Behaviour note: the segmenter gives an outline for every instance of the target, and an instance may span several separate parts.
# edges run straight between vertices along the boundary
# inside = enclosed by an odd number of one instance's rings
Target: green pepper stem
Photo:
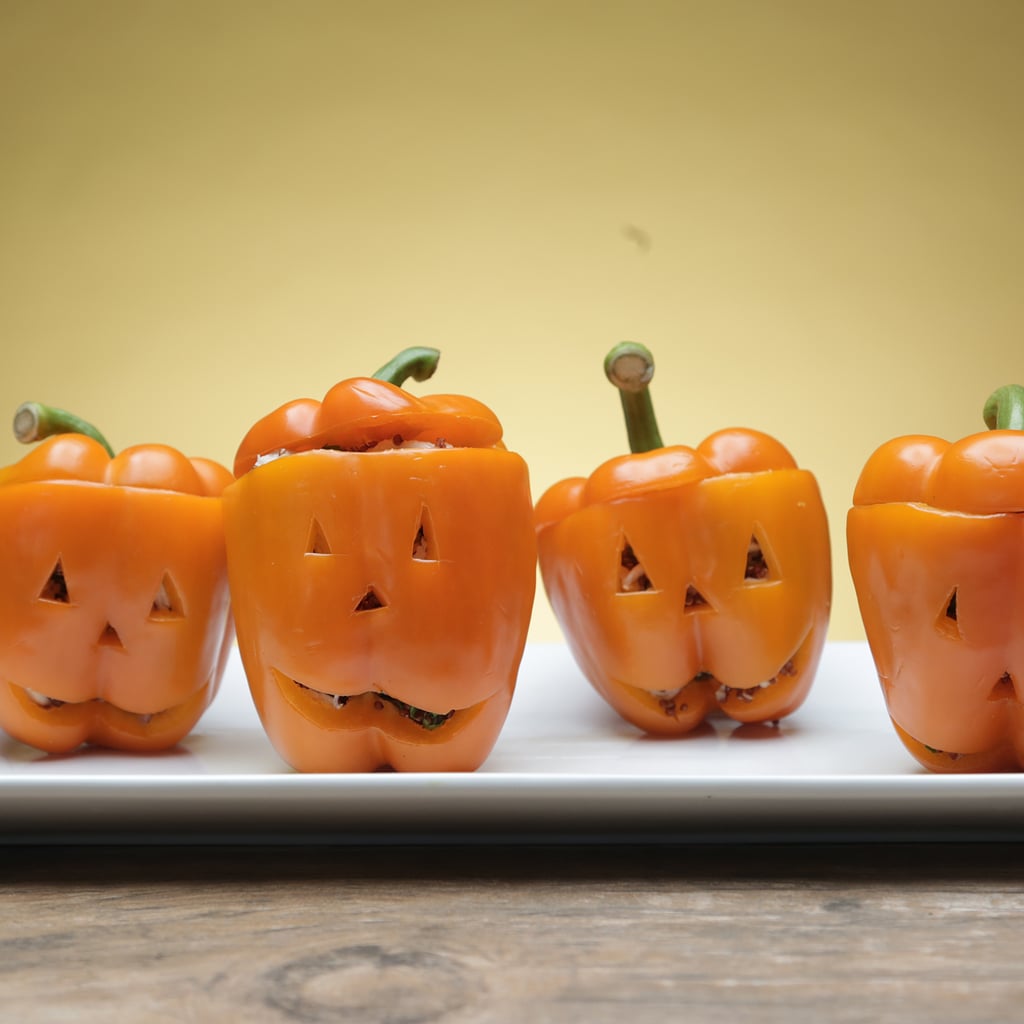
[[[654,362],[652,354],[645,346],[631,342],[622,342],[614,347],[606,356],[604,366],[606,375],[619,391],[631,452],[638,453],[652,450],[663,446],[648,386],[654,374]]]
[[[373,378],[399,387],[410,377],[416,381],[424,381],[430,378],[436,370],[440,356],[439,350],[427,347],[410,347],[400,352],[391,360],[373,374]]]
[[[15,414],[13,427],[16,440],[26,444],[41,440],[57,434],[76,433],[85,435],[99,442],[113,459],[115,453],[109,443],[99,430],[91,424],[67,411],[35,402],[27,402],[19,406]]]
[[[984,421],[989,429],[1007,429],[1020,430],[1024,429],[1024,387],[1017,385],[1006,385],[995,390],[988,399],[984,407]]]

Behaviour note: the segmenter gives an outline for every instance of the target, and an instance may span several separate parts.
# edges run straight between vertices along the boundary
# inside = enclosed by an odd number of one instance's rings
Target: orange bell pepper
[[[15,433],[24,442],[47,438],[20,461],[0,471],[0,542],[3,546],[3,580],[0,584],[0,726],[13,737],[49,753],[69,752],[84,743],[141,752],[171,748],[191,730],[214,697],[220,683],[232,637],[220,494],[232,477],[227,469],[206,459],[189,459],[172,448],[157,444],[130,447],[116,456],[96,429],[62,411],[27,403],[16,414]]]
[[[399,387],[409,374],[422,381],[432,374],[439,355],[435,349],[407,350],[372,377],[342,380],[321,401],[295,400],[258,422],[242,440],[235,463],[236,481],[224,494],[229,571],[241,657],[263,726],[277,752],[298,771],[344,772],[377,770],[451,771],[476,769],[489,754],[507,717],[531,614],[536,580],[536,553],[527,467],[521,457],[503,448],[501,424],[487,407],[467,396],[437,395],[417,398]]]
[[[923,766],[942,773],[1024,769],[1024,639],[1019,628],[1023,597],[1020,568],[1024,542],[1024,388],[1012,386],[995,391],[984,407],[984,418],[989,429],[950,443],[936,437],[917,435],[896,438],[880,446],[867,461],[857,483],[847,521],[849,562],[864,625],[891,720],[904,745]]]
[[[714,711],[744,723],[774,721],[792,713],[806,698],[822,652],[829,616],[831,588],[830,549],[826,516],[814,476],[798,468],[789,452],[776,440],[758,431],[737,428],[716,432],[694,448],[661,444],[648,388],[654,362],[645,347],[625,343],[613,349],[604,363],[608,377],[620,390],[632,454],[610,459],[589,477],[561,480],[544,493],[535,510],[541,574],[547,594],[578,666],[600,695],[625,719],[651,734],[678,735],[691,731]]]

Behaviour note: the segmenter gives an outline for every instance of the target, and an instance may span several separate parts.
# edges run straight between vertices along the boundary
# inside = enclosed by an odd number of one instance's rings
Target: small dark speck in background
[[[651,235],[645,229],[633,224],[627,224],[622,227],[621,232],[624,238],[633,243],[642,252],[646,253],[651,250],[653,243]]]

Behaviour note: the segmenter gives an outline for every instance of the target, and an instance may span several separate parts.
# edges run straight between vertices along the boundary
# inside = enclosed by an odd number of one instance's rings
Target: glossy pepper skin
[[[489,409],[467,396],[437,395],[418,398],[389,381],[366,377],[340,381],[321,401],[290,402],[255,425],[240,445],[235,466],[237,480],[224,494],[229,567],[241,656],[263,727],[279,755],[298,771],[367,772],[384,767],[413,771],[471,771],[483,763],[497,739],[511,703],[532,609],[536,575],[536,553],[527,467],[521,457],[503,448],[501,425]],[[437,351],[432,352],[421,379],[433,372]]]
[[[630,427],[632,454],[610,459],[588,477],[558,482],[541,497],[535,512],[541,572],[546,592],[577,663],[596,690],[624,719],[652,734],[681,736],[718,711],[742,723],[774,721],[790,714],[803,702],[812,684],[825,639],[830,609],[831,573],[827,520],[816,482],[777,440],[755,430],[733,429],[716,432],[695,447],[661,445],[659,434]],[[616,354],[638,352],[649,361],[647,349],[625,345],[609,354],[609,375]]]
[[[896,438],[880,446],[867,461],[857,483],[847,521],[849,563],[866,632],[891,720],[908,751],[924,766],[936,772],[974,772],[1024,769],[1024,634],[1020,627],[1024,598],[1024,389],[1009,387],[993,393],[984,414],[991,428],[952,443],[933,436],[915,435]]]
[[[87,743],[135,752],[157,751],[174,745],[189,733],[218,691],[232,636],[220,493],[232,478],[227,469],[206,459],[190,459],[166,445],[135,446],[113,456],[103,442],[77,432],[48,437],[17,463],[0,470],[0,538],[3,572],[0,588],[0,727],[17,739],[49,753],[65,753]]]

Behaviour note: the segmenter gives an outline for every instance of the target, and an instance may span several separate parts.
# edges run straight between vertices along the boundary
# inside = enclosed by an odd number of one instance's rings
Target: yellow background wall
[[[339,378],[370,372],[406,344],[434,344],[445,353],[430,390],[472,392],[502,417],[508,442],[530,461],[535,496],[560,477],[587,473],[626,446],[616,394],[601,373],[604,352],[623,337],[645,342],[658,359],[653,392],[666,442],[694,443],[723,425],[749,425],[776,434],[819,479],[830,515],[836,563],[832,639],[862,637],[843,542],[845,514],[860,465],[884,438],[913,431],[955,438],[982,428],[980,406],[997,384],[1024,381],[1024,71],[1024,5],[1016,0],[907,0],[831,2],[708,0],[254,2],[1,0],[0,18],[0,411],[31,397],[69,408],[98,423],[116,447],[156,440],[231,463],[238,440],[253,421],[291,397],[320,395]],[[531,638],[557,640],[557,627],[541,593]],[[24,453],[4,431],[0,463]]]

